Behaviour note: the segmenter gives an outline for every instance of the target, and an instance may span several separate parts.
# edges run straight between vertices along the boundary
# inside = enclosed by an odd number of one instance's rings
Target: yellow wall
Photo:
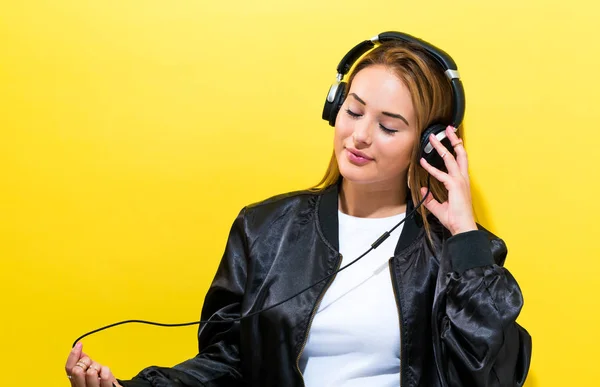
[[[320,179],[330,154],[332,131],[320,117],[323,101],[340,57],[355,43],[385,30],[403,30],[436,43],[454,56],[463,75],[468,101],[466,126],[477,211],[481,222],[506,239],[510,251],[507,265],[521,284],[527,302],[519,320],[533,334],[534,356],[528,386],[590,386],[596,373],[600,303],[598,299],[599,244],[597,234],[598,200],[600,53],[597,48],[600,5],[590,1],[505,0],[501,2],[457,1],[262,0],[258,1],[40,0],[3,2],[0,8],[0,268],[2,385],[66,386],[63,365],[73,339],[88,330],[123,319],[139,318],[169,322],[190,321],[198,318],[204,295],[219,260],[231,222],[242,206],[283,191],[304,188]],[[170,365],[196,354],[195,327],[175,329],[125,325],[84,340],[84,349],[123,377],[130,377],[147,364]]]

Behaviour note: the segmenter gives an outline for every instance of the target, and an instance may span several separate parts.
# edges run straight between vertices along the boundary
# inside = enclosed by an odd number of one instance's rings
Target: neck
[[[379,218],[392,216],[406,212],[406,203],[407,187],[401,184],[394,186],[390,184],[356,184],[343,178],[340,190],[339,203],[339,210],[351,216],[367,218]]]

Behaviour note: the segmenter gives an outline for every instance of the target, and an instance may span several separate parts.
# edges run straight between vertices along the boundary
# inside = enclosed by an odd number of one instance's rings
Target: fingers
[[[93,361],[82,350],[82,343],[77,343],[70,352],[66,362],[65,369],[70,381],[72,387],[113,387],[113,383],[116,382],[116,379],[108,367],[102,365],[97,362]]]
[[[87,370],[85,374],[86,387],[100,387],[100,376],[99,376],[102,366],[98,363],[94,361]]]
[[[85,356],[80,359],[77,362],[71,369],[71,383],[73,387],[86,387],[86,373],[89,367],[92,363],[92,361],[89,357]]]
[[[81,357],[82,353],[82,345],[79,341],[72,349],[69,353],[66,363],[65,368],[66,373],[70,380],[71,386],[75,386],[74,382],[72,378],[73,371],[73,367],[74,367]]]
[[[464,177],[468,177],[468,161],[466,149],[464,147],[462,139],[459,138],[451,127],[447,127],[446,132],[447,136],[451,143],[454,149],[456,156],[456,160],[460,170]]]
[[[432,145],[437,152],[442,158],[450,175],[455,175],[460,172],[458,165],[454,157],[450,151],[438,140],[436,136],[432,134],[429,138],[429,140]],[[449,136],[452,135],[456,140],[457,138],[452,127],[448,126],[445,131],[452,144],[452,138]]]
[[[429,164],[425,159],[426,158],[421,158],[420,160],[420,164],[428,173],[439,181],[445,184],[448,183],[449,179],[450,179],[449,175],[443,172]]]
[[[100,374],[100,387],[113,387],[113,382],[117,381],[116,380],[109,368],[107,366],[103,366],[101,369]]]
[[[443,205],[438,202],[433,196],[430,192],[424,202],[424,206],[435,216],[439,219],[443,212]],[[420,187],[421,196],[424,197],[427,193],[428,189],[424,187]]]

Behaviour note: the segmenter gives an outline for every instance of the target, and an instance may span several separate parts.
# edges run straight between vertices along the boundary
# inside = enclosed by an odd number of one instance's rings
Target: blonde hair
[[[369,52],[358,61],[348,80],[347,90],[349,90],[357,73],[370,66],[381,65],[391,71],[403,82],[410,92],[415,113],[415,122],[418,136],[412,151],[407,181],[413,203],[418,203],[421,199],[420,187],[427,187],[428,173],[419,164],[421,135],[426,128],[433,124],[440,123],[450,123],[452,119],[452,112],[453,100],[450,82],[444,74],[441,66],[421,47],[415,44],[398,41],[389,41],[382,44]],[[334,151],[325,174],[319,183],[309,189],[313,191],[319,191],[337,183],[340,177],[337,160]],[[447,201],[448,193],[444,185],[432,177],[430,183],[430,191],[439,202]],[[431,241],[431,227],[427,218],[429,211],[422,205],[419,209],[428,237]],[[457,135],[462,138],[462,125],[458,128]]]

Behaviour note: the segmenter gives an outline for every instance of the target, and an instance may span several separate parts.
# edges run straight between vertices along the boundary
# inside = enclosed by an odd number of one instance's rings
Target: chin
[[[338,165],[338,167],[340,174],[344,179],[352,182],[358,184],[366,184],[371,183],[377,180],[375,176],[367,171],[363,170],[364,168],[359,167],[352,165]]]

